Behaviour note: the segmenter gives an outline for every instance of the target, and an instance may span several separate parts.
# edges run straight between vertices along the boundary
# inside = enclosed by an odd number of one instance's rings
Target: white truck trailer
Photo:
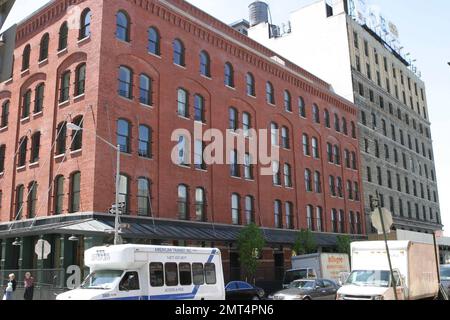
[[[311,254],[291,257],[292,269],[287,271],[286,271],[283,283],[283,287],[287,287],[292,281],[307,278],[313,278],[330,279],[335,281],[338,283],[341,278],[341,274],[345,273],[349,273],[350,269],[349,258],[347,254],[331,253],[317,253],[315,254]]]
[[[384,241],[365,241],[363,242],[352,242],[351,250],[352,271],[344,285],[338,291],[337,300],[395,300],[394,288]],[[437,298],[439,291],[439,284],[435,254],[435,247],[429,244],[406,241],[388,241],[393,271],[399,300],[409,300],[432,299]]]

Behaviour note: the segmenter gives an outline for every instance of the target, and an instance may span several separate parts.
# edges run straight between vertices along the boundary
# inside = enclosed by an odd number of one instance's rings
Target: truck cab
[[[392,280],[391,273],[389,270],[356,270],[351,273],[342,287],[338,291],[337,296],[337,300],[395,300],[394,289],[394,282],[395,281],[397,294],[399,300],[405,300],[406,295],[405,292],[404,278],[397,268],[393,272],[395,280]]]

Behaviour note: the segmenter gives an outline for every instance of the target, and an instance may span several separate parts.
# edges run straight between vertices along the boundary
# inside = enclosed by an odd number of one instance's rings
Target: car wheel
[[[313,300],[309,297],[306,297],[302,300],[309,301]]]
[[[261,299],[257,296],[255,296],[251,299],[254,300],[259,300]]]

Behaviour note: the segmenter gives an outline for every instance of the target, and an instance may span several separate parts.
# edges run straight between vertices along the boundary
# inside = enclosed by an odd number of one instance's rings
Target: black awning
[[[183,240],[217,242],[235,242],[240,232],[244,227],[240,226],[187,221],[155,219],[139,217],[121,216],[121,223],[128,226],[121,235],[125,238],[160,240]],[[0,224],[0,238],[8,238],[47,234],[103,235],[111,233],[114,229],[114,216],[102,214],[81,214],[79,215],[67,215],[38,219],[33,224],[32,220],[18,222],[11,224]],[[298,231],[281,229],[261,228],[268,245],[288,245],[295,243]],[[322,233],[313,233],[318,246],[327,247],[335,246],[338,234]],[[365,239],[361,236],[351,236],[355,239]]]

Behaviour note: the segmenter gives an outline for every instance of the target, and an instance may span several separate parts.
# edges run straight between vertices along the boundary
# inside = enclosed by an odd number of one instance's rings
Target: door
[[[141,286],[138,271],[130,271],[125,273],[121,280],[119,284],[119,289],[117,297],[120,300],[143,300],[143,295],[141,291]]]
[[[329,300],[335,300],[337,291],[337,286],[332,282],[328,280],[323,280],[323,282],[325,286],[326,291],[326,295],[324,298],[324,299]]]
[[[398,300],[404,300],[406,299],[405,292],[405,286],[399,273],[397,270],[394,270],[393,272],[396,285],[397,293]]]
[[[311,295],[313,300],[326,300],[328,295],[326,285],[325,287],[324,281],[320,280],[316,280],[314,290],[313,290]]]

